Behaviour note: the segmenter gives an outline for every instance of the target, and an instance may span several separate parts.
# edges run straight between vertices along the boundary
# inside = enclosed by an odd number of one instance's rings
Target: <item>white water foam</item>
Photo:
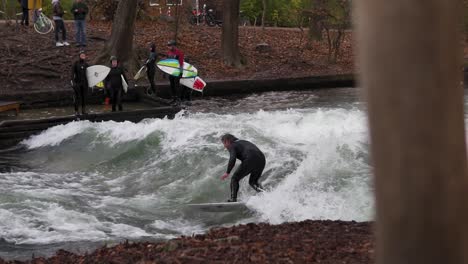
[[[56,204],[48,204],[33,202],[30,203],[27,209],[13,210],[0,209],[0,236],[7,241],[17,244],[45,244],[61,242],[80,241],[99,241],[111,239],[128,238],[153,237],[155,234],[150,234],[139,228],[125,224],[99,220],[95,216],[73,210],[68,210]]]
[[[290,122],[283,123],[280,128],[270,125],[267,137],[277,139],[276,142],[301,150],[305,157],[295,171],[289,175],[274,189],[264,194],[255,196],[248,200],[248,205],[258,211],[262,220],[272,223],[281,223],[287,221],[298,221],[308,219],[334,219],[363,221],[373,219],[373,209],[372,195],[369,185],[369,167],[359,154],[368,151],[363,149],[362,142],[366,142],[367,134],[365,126],[365,117],[363,113],[358,111],[348,113],[343,110],[334,110],[325,112],[319,111],[314,115],[298,116]]]
[[[246,178],[242,181],[239,197],[256,211],[255,220],[274,223],[314,219],[371,220],[373,216],[372,191],[369,182],[369,166],[366,160],[367,135],[364,112],[357,109],[301,109],[278,111],[263,111],[225,115],[197,113],[186,116],[179,114],[174,120],[162,119],[149,119],[136,124],[129,122],[120,123],[114,122],[91,123],[87,121],[73,123],[49,129],[23,142],[31,151],[45,163],[41,173],[25,172],[0,174],[0,184],[7,201],[9,196],[22,198],[8,203],[0,202],[0,220],[5,219],[5,224],[0,223],[0,234],[8,241],[19,243],[46,243],[88,240],[97,241],[123,237],[130,238],[147,237],[168,237],[202,232],[207,227],[198,221],[182,216],[178,208],[185,203],[225,200],[229,195],[229,182],[218,179],[226,169],[228,155],[219,140],[221,135],[228,132],[256,143],[265,153],[268,162],[262,180],[269,192],[258,195],[248,186]],[[55,166],[53,162],[58,162],[66,169],[69,164],[80,164],[67,171],[49,171]],[[90,155],[99,157],[99,166],[95,166]],[[23,199],[43,201],[41,205]],[[14,184],[14,190],[7,189],[8,184]],[[71,147],[75,143],[73,151],[63,152]],[[42,147],[48,147],[48,151],[42,151]],[[247,220],[239,219],[238,224]]]
[[[79,134],[92,127],[92,123],[88,121],[81,121],[79,122],[71,122],[64,125],[59,125],[48,129],[44,131],[38,135],[25,140],[22,143],[30,149],[38,148],[48,146],[56,146],[60,144],[65,140]]]

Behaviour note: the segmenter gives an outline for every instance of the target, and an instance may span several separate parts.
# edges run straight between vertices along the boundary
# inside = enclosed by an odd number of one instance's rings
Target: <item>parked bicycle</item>
[[[40,34],[46,34],[52,31],[53,31],[54,27],[53,23],[47,16],[43,14],[42,9],[42,8],[35,10],[36,19],[34,23],[34,30]]]
[[[202,9],[201,10],[196,8],[193,9],[190,16],[189,21],[192,25],[197,25],[205,23],[207,25],[211,27],[212,27],[216,25],[221,26],[222,22],[215,19],[214,11],[215,10],[211,9],[206,10],[206,4],[204,4]]]

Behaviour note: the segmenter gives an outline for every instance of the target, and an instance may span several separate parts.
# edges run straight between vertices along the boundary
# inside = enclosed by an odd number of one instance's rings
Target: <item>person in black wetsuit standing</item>
[[[255,191],[260,192],[265,191],[258,181],[261,176],[264,169],[266,161],[263,153],[257,146],[250,142],[245,140],[241,140],[230,134],[226,134],[221,137],[221,140],[224,146],[230,153],[230,157],[226,173],[220,178],[223,180],[229,177],[230,173],[234,166],[237,158],[242,161],[242,162],[231,178],[231,197],[228,202],[237,202],[237,195],[239,188],[239,181],[246,176],[250,174],[249,180],[249,184]]]
[[[116,106],[118,106],[118,110],[121,111],[123,110],[122,103],[122,96],[123,90],[122,79],[122,75],[125,80],[128,84],[128,81],[125,75],[123,68],[119,64],[118,60],[116,56],[111,56],[110,60],[111,62],[111,69],[104,81],[106,88],[110,91],[112,103],[112,112],[116,112]]]
[[[154,78],[155,80],[156,62],[157,58],[156,47],[155,43],[151,43],[150,48],[150,52],[148,60],[146,62],[147,72],[147,76],[150,83],[151,90],[155,96],[156,94],[156,88]]]
[[[74,92],[74,99],[75,115],[78,115],[79,105],[81,100],[82,110],[82,114],[85,115],[86,111],[85,107],[88,88],[88,82],[87,78],[86,71],[89,66],[86,60],[86,55],[84,51],[80,51],[79,56],[79,60],[74,63],[72,67],[72,74],[71,79],[72,85]]]

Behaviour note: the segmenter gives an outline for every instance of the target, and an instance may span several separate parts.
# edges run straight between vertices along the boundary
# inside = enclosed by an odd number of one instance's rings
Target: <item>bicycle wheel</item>
[[[41,13],[41,15],[34,24],[34,29],[40,34],[46,34],[52,31],[54,28],[52,21],[43,15]]]

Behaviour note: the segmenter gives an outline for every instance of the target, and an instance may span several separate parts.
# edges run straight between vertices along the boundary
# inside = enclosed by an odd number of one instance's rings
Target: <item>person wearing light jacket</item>
[[[66,40],[66,30],[63,18],[64,13],[65,13],[61,5],[60,0],[52,0],[53,12],[53,18],[55,25],[55,36],[56,46],[58,47],[65,46],[69,46],[69,44]],[[62,33],[62,42],[59,41],[59,36],[60,30]]]

